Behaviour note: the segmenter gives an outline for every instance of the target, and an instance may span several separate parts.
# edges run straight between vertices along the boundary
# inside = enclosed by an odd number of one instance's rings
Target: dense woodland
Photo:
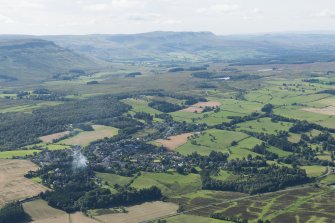
[[[39,142],[39,136],[65,131],[72,124],[98,120],[102,120],[119,116],[130,109],[131,107],[119,101],[111,96],[100,96],[82,100],[68,102],[57,106],[51,106],[47,108],[35,109],[32,114],[20,113],[0,113],[0,150],[9,149],[13,150],[19,147],[32,144]]]

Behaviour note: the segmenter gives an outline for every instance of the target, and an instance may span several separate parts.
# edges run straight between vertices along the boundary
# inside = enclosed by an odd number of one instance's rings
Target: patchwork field
[[[178,209],[178,205],[171,203],[169,203],[157,201],[157,202],[144,203],[144,204],[133,206],[128,208],[127,207],[128,213],[124,213],[108,214],[95,216],[93,217],[100,222],[127,223],[136,223],[149,220],[176,213],[177,209]]]
[[[143,172],[139,177],[135,179],[131,186],[139,189],[144,188],[148,188],[152,186],[156,186],[161,189],[162,193],[168,196],[177,195],[199,190],[201,187],[201,182],[200,175],[196,174],[183,175],[175,173],[151,173]]]
[[[319,188],[306,187],[274,193],[243,198],[235,197],[236,198],[230,197],[234,200],[226,203],[224,199],[218,199],[219,194],[209,194],[201,196],[199,193],[181,197],[176,197],[174,202],[180,203],[187,210],[191,210],[200,206],[204,206],[205,207],[188,212],[186,214],[199,215],[205,217],[209,216],[212,212],[222,212],[227,216],[241,216],[239,217],[250,219],[250,222],[257,222],[257,219],[267,219],[275,223],[290,222],[294,223],[305,222],[332,222],[335,216],[332,212],[335,192],[335,189],[329,188]],[[206,205],[217,202],[217,204],[208,206]],[[317,210],[325,210],[321,212]]]
[[[320,108],[307,108],[301,109],[308,112],[309,112],[321,114],[328,115],[335,115],[335,107],[333,106],[328,106],[330,107]]]
[[[207,107],[217,107],[221,105],[221,103],[216,101],[209,101],[207,102],[199,102],[193,105],[189,106],[189,107],[182,110],[180,111],[187,112],[195,113],[199,113],[203,112],[204,108]]]
[[[27,160],[0,160],[0,206],[4,205],[7,202],[18,200],[38,195],[41,191],[42,192],[47,189],[41,185],[26,178],[23,176],[30,170],[36,170],[37,166],[31,162]]]
[[[321,175],[326,173],[327,172],[327,168],[323,166],[320,166],[315,165],[311,166],[303,166],[300,168],[306,170],[307,175],[311,177],[316,177],[321,176]]]
[[[130,113],[133,114],[137,112],[145,112],[149,113],[153,115],[154,114],[160,114],[161,112],[148,106],[149,100],[139,99],[129,98],[131,99],[126,99],[122,100],[123,102],[132,106]]]
[[[115,174],[108,173],[104,173],[96,172],[97,176],[106,181],[112,185],[114,184],[118,184],[122,186],[125,185],[131,181],[132,177],[126,177]]]
[[[156,142],[167,148],[171,150],[175,150],[176,149],[187,142],[189,138],[190,137],[194,134],[190,133],[185,133],[178,135],[169,137],[166,139],[159,139],[154,142]]]
[[[208,155],[213,150],[218,151],[225,152],[230,154],[230,158],[238,158],[247,157],[248,154],[255,155],[250,149],[256,145],[261,143],[261,141],[255,138],[249,136],[241,132],[237,132],[222,130],[213,129],[204,132],[204,133],[197,136],[193,136],[188,142],[178,148],[177,151],[185,155],[190,154],[196,152],[202,155]]]
[[[275,134],[279,131],[288,131],[291,126],[292,126],[292,123],[284,122],[273,122],[272,123],[271,118],[263,118],[253,121],[249,121],[236,125],[238,126],[238,130],[243,130],[260,133]]]
[[[198,216],[184,214],[182,215],[175,216],[165,219],[167,222],[168,223],[231,223],[228,221],[218,220],[206,217]]]
[[[91,125],[94,129],[94,131],[85,131],[81,132],[77,135],[76,136],[65,139],[59,142],[60,144],[73,145],[77,145],[86,146],[90,143],[97,140],[102,139],[106,137],[111,137],[117,134],[118,133],[118,129],[112,127],[100,125]]]
[[[48,205],[46,201],[39,199],[34,201],[23,203],[23,207],[26,213],[30,216],[32,221],[38,223],[61,223],[59,222],[66,223],[97,223],[99,222],[91,218],[85,216],[83,213],[79,212],[72,214],[68,214],[65,212],[61,210],[56,209],[49,206]]]
[[[52,143],[54,139],[55,140],[61,138],[69,134],[71,132],[67,131],[63,131],[65,132],[56,133],[40,137],[39,139],[43,141],[45,143]]]
[[[38,153],[42,150],[16,150],[12,151],[8,151],[0,152],[0,159],[10,159],[14,157],[24,157],[29,155],[33,155],[34,153]]]

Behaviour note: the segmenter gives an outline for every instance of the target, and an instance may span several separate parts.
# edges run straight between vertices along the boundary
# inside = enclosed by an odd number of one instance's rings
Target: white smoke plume
[[[76,150],[74,152],[73,150],[73,155],[72,168],[75,170],[86,168],[88,164],[88,160],[87,159],[80,151]]]

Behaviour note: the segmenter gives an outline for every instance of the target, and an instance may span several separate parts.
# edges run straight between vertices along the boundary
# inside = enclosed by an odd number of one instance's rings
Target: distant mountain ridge
[[[87,68],[96,66],[96,62],[86,57],[67,49],[61,47],[51,41],[33,38],[22,39],[16,39],[0,38],[0,75],[11,77],[15,80],[15,79],[24,81],[32,79],[37,80],[45,80],[51,77],[54,73],[61,72],[65,72],[71,69],[78,68]]]
[[[106,65],[110,62],[146,62],[163,63],[208,62],[219,61],[234,65],[275,64],[294,63],[305,63],[335,61],[335,34],[315,34],[285,33],[258,35],[239,35],[221,36],[208,32],[168,32],[158,31],[149,33],[131,34],[118,34],[114,35],[104,34],[80,35],[39,36],[19,35],[0,35],[0,76],[9,78],[0,78],[0,81],[6,80],[10,81],[17,80],[48,80],[54,73],[65,72],[71,69],[82,69],[99,68],[102,64]]]
[[[200,61],[213,60],[221,60],[236,63],[242,60],[248,63],[267,63],[271,61],[282,63],[288,62],[282,57],[297,58],[302,58],[305,54],[309,57],[302,60],[296,60],[297,63],[331,60],[335,59],[330,50],[335,50],[335,34],[295,34],[285,33],[258,35],[238,35],[222,36],[216,35],[210,32],[168,32],[158,31],[154,32],[135,34],[122,34],[110,35],[98,34],[79,36],[43,36],[41,38],[53,41],[63,47],[107,61],[120,60],[137,60],[160,61],[176,61],[180,60],[185,61],[196,60]]]

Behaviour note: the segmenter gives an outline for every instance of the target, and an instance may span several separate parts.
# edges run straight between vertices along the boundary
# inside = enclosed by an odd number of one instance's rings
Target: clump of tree
[[[267,113],[271,113],[274,107],[272,104],[265,104],[261,110],[263,112]]]
[[[153,101],[149,103],[148,106],[162,112],[172,112],[183,109],[184,107],[180,105],[171,103],[170,102],[162,101]]]
[[[133,73],[129,73],[125,76],[129,78],[134,78],[134,77],[142,75],[142,73],[140,72],[131,72]]]
[[[167,71],[169,72],[180,72],[185,71],[185,69],[180,67],[176,67],[178,68],[172,68]]]
[[[228,221],[236,223],[248,223],[248,220],[246,219],[244,219],[240,217],[230,216],[226,216],[224,212],[218,212],[216,213],[212,213],[210,216],[210,217],[215,219]]]
[[[90,81],[85,84],[89,85],[92,85],[99,84],[99,82],[95,80],[94,81]]]
[[[22,223],[27,221],[28,219],[29,221],[29,216],[25,213],[21,203],[17,202],[7,203],[3,208],[0,209],[0,223]]]
[[[211,178],[208,172],[204,172],[202,175],[202,185],[203,189],[212,190],[219,190],[239,192],[251,194],[263,193],[275,191],[282,189],[286,187],[307,183],[310,181],[305,171],[297,168],[280,167],[273,165],[261,168],[247,167],[242,167],[239,171],[235,171],[235,175],[233,179],[224,180],[218,180]]]
[[[136,112],[134,116],[134,118],[145,120],[147,122],[152,122],[153,120],[153,116],[151,114],[144,112]]]

